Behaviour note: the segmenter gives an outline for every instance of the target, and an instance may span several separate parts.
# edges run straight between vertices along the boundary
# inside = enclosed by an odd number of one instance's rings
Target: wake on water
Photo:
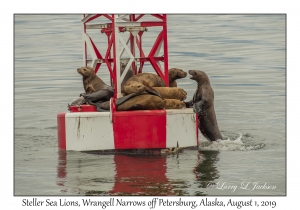
[[[250,140],[249,134],[236,133],[238,134],[238,135],[236,139],[232,140],[228,136],[227,139],[214,141],[212,142],[208,140],[199,132],[199,138],[198,136],[199,146],[199,150],[202,151],[208,151],[206,150],[215,151],[240,151],[257,150],[262,148],[266,145],[262,143],[256,143]],[[231,137],[234,138],[236,137]]]

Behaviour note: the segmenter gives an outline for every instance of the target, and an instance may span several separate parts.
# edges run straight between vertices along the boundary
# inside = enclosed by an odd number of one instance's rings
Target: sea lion
[[[93,68],[88,66],[86,66],[77,69],[77,72],[82,75],[83,86],[86,94],[88,94],[96,91],[101,89],[103,86],[107,86],[106,85],[95,73]]]
[[[81,105],[87,103],[92,104],[92,103],[108,101],[114,94],[114,89],[110,86],[104,83],[95,73],[93,68],[88,66],[77,68],[77,72],[82,75],[83,87],[84,87],[85,93],[80,94],[80,98],[76,99],[75,101],[71,103],[71,106]]]
[[[98,102],[102,102],[110,100],[111,96],[112,98],[114,94],[114,90],[111,86],[105,85],[103,85],[100,90],[98,90],[94,92],[87,94],[80,94],[80,96],[84,97],[85,100],[89,103],[94,102],[92,103]]]
[[[72,102],[70,106],[79,106],[84,104],[87,103],[91,105],[95,105],[97,107],[97,111],[107,111],[106,109],[102,109],[100,105],[103,102],[109,101],[112,96],[113,98],[114,93],[114,89],[110,86],[106,85],[107,86],[103,86],[103,88],[97,91],[87,94],[84,93],[80,94],[80,98],[79,98],[73,102]]]
[[[172,68],[168,70],[169,80],[169,87],[177,87],[177,83],[176,80],[178,79],[185,78],[187,75],[187,73],[181,69],[177,68]]]
[[[185,100],[187,96],[187,92],[182,89],[183,88],[171,87],[151,87],[160,94],[162,98],[167,99],[176,99],[181,101]]]
[[[180,109],[184,107],[185,107],[185,103],[182,101],[175,99],[165,99],[161,100],[156,97],[152,97],[153,95],[145,93],[141,94],[132,93],[132,94],[119,98],[116,99],[116,106],[118,111],[135,110],[145,110],[164,109],[162,108],[169,109]],[[110,100],[105,102],[89,103],[96,106],[97,107],[97,111],[109,111],[110,109]],[[131,99],[134,98],[136,99]]]
[[[156,74],[148,73],[139,73],[141,74],[137,74],[130,78],[126,81],[123,87],[123,92],[126,94],[136,93],[136,87],[141,88],[144,86],[151,87],[166,87],[166,85],[163,79],[157,75]]]
[[[211,141],[215,141],[219,139],[223,139],[218,126],[215,112],[214,107],[214,92],[210,84],[210,80],[205,72],[198,70],[189,70],[189,74],[191,75],[190,79],[195,80],[198,85],[195,93],[192,100],[190,102],[186,102],[186,104],[189,108],[192,104],[194,112],[198,114],[198,122],[199,128],[201,132],[205,137]]]
[[[155,95],[144,93],[146,94],[141,94],[137,96],[133,97],[119,105],[117,105],[117,109],[118,111],[135,110],[156,110],[163,109],[165,106],[165,104],[163,99]]]
[[[166,99],[162,100],[164,101],[164,108],[167,109],[183,109],[181,108],[185,107],[185,103],[182,101],[175,99]]]

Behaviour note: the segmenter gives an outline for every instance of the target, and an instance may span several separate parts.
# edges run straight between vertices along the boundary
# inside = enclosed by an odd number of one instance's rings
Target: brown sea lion
[[[92,67],[86,66],[77,69],[77,72],[82,75],[83,87],[84,87],[85,93],[80,94],[80,98],[77,99],[71,103],[71,106],[81,105],[86,103],[86,102],[90,103],[106,101],[110,99],[113,96],[114,92],[113,88],[111,86],[107,85],[94,73],[94,69]]]
[[[183,109],[181,108],[185,107],[185,103],[182,101],[175,99],[166,99],[162,100],[164,101],[164,108],[167,109]]]
[[[88,66],[86,66],[77,69],[77,72],[82,75],[83,86],[86,94],[88,94],[96,91],[101,89],[103,86],[107,86],[106,85],[95,73],[93,68]]]
[[[198,114],[198,122],[199,128],[201,132],[205,137],[211,141],[215,141],[219,139],[223,139],[218,126],[215,112],[214,107],[214,92],[212,88],[208,77],[205,72],[197,70],[189,70],[189,74],[191,75],[190,79],[195,80],[198,84],[197,88],[192,100],[185,104],[189,107],[193,106],[194,112]]]
[[[120,98],[116,98],[116,106],[118,111],[135,110],[145,110],[164,109],[162,108],[169,109],[180,109],[184,107],[185,107],[185,103],[182,101],[175,99],[165,99],[163,100],[159,97],[160,99],[156,98],[159,96],[154,97],[155,95],[144,93],[141,94],[133,93]],[[89,102],[89,104],[94,105],[97,107],[97,111],[109,111],[110,109],[110,101],[106,101],[104,102],[100,102],[92,103],[94,102]]]
[[[169,78],[169,87],[177,87],[177,83],[176,80],[178,79],[185,78],[187,75],[187,73],[181,69],[177,68],[172,68],[168,70],[169,74],[168,72]]]
[[[181,101],[185,100],[187,96],[187,92],[182,89],[183,88],[171,87],[151,87],[160,94],[162,98],[167,99],[176,99]]]
[[[139,88],[143,86],[154,87],[166,87],[166,85],[162,78],[155,74],[149,73],[139,73],[141,74],[137,74],[130,78],[126,81],[123,87],[123,92],[126,94],[130,94],[136,92],[136,89],[134,88]]]
[[[162,101],[163,99],[159,96],[154,95],[156,94],[149,94],[146,92],[144,93],[134,93],[118,98],[116,98],[116,106],[118,111],[132,110],[159,109],[163,109],[161,99]],[[95,106],[96,106],[98,112],[109,111],[110,109],[110,101],[99,101],[95,102],[95,103],[89,100],[88,103]],[[155,96],[160,98],[161,100],[160,100],[156,98],[151,97],[151,96]],[[121,105],[125,103],[125,102],[129,102],[124,105]],[[136,97],[136,99],[132,100],[131,99],[133,98]],[[152,103],[157,103],[156,105]],[[95,93],[90,94],[91,95]]]
[[[127,100],[121,104],[116,106],[118,111],[135,110],[154,110],[163,109],[165,106],[164,100],[159,97],[155,95],[149,94],[143,94],[136,96]]]
[[[80,98],[79,98],[73,102],[72,102],[70,106],[79,106],[84,104],[87,103],[91,105],[95,105],[96,106],[98,111],[107,111],[100,108],[98,104],[108,101],[109,103],[110,98],[113,97],[114,93],[114,89],[110,86],[106,85],[101,87],[103,88],[99,90],[91,93],[87,94],[84,93],[80,94]]]

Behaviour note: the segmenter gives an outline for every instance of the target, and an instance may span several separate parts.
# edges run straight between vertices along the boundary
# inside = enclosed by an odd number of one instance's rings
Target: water
[[[15,15],[14,22],[15,35],[14,84],[15,97],[14,112],[15,116],[14,133],[14,195],[194,195],[286,195],[286,189],[286,87],[286,59],[285,36],[286,20],[284,15],[168,15],[169,67],[178,67],[184,70],[197,69],[205,71],[208,75],[215,93],[215,109],[220,130],[225,140],[221,142],[211,143],[201,137],[200,153],[196,150],[187,150],[175,155],[101,155],[93,153],[75,152],[57,152],[57,137],[56,116],[58,112],[67,111],[67,104],[76,99],[79,93],[83,92],[81,78],[76,69],[82,66],[82,53],[80,15]],[[188,100],[192,99],[197,83],[187,78],[178,81],[178,85],[188,92]],[[99,76],[108,82],[108,73],[99,71]],[[256,188],[259,184],[270,187]],[[153,39],[149,30],[147,37]]]

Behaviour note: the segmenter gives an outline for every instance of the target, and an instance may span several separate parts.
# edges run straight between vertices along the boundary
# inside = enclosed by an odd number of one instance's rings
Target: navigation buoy
[[[180,109],[152,110],[117,111],[115,103],[116,98],[122,97],[121,90],[121,84],[128,70],[131,68],[135,74],[142,73],[145,62],[150,63],[155,71],[165,82],[169,86],[168,73],[167,19],[166,14],[138,15],[133,14],[124,15],[92,14],[94,15],[83,15],[82,21],[83,35],[83,65],[93,67],[96,74],[105,64],[110,74],[111,82],[114,87],[114,96],[111,100],[111,105],[110,112],[97,112],[95,107],[91,105],[69,106],[69,113],[62,112],[57,114],[58,140],[58,148],[61,150],[74,150],[79,151],[102,150],[149,149],[162,149],[178,147],[193,147],[198,145],[198,134],[197,117],[191,108]],[[147,56],[143,48],[142,36],[148,29],[154,27],[160,29]],[[101,34],[105,34],[107,39],[107,49],[100,51],[88,33],[88,30],[100,30]],[[119,33],[128,33],[128,38],[126,42]],[[125,68],[121,76],[121,63],[125,64]],[[123,56],[126,50],[128,57]],[[162,45],[164,49],[160,53]],[[87,58],[89,53],[91,59]]]

